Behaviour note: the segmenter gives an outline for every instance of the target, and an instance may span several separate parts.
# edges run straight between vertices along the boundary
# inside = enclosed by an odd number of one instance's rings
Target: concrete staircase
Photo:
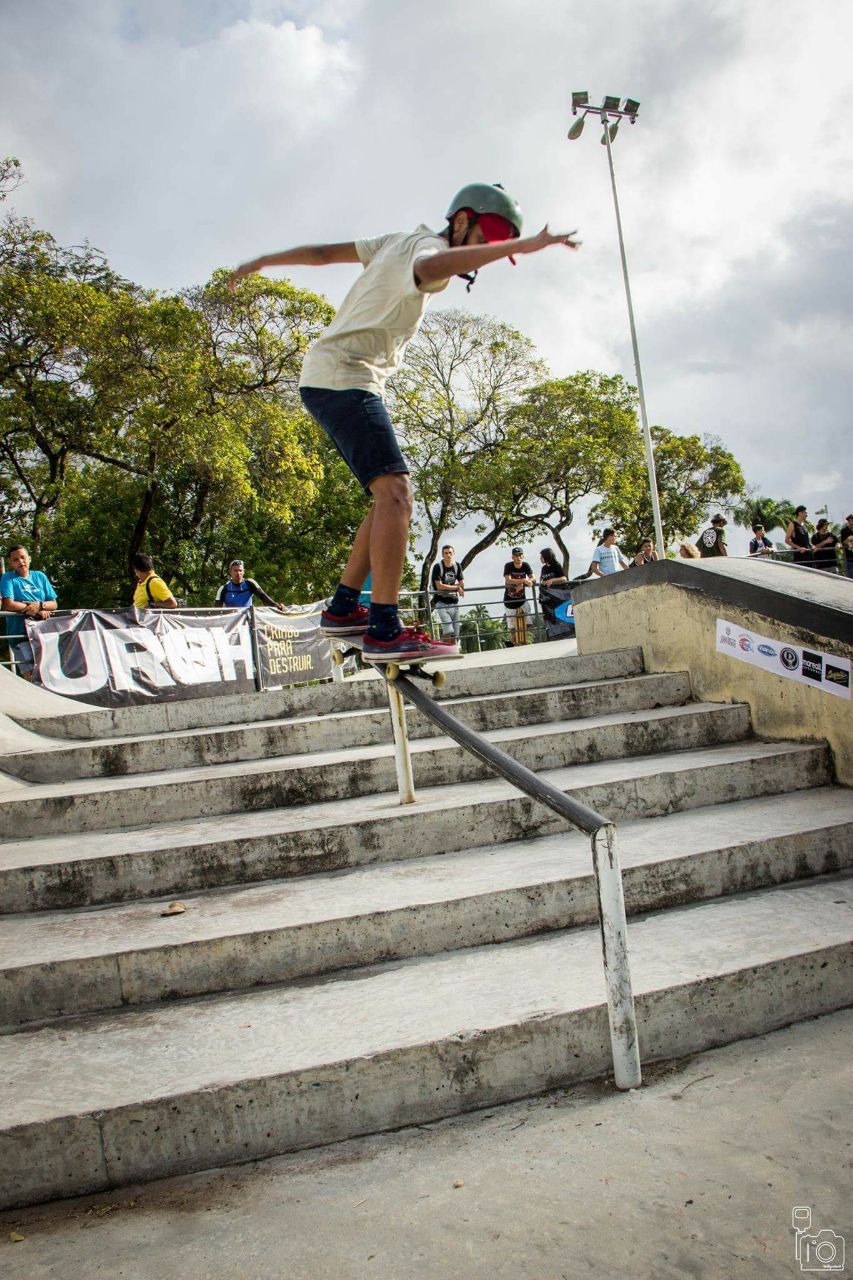
[[[0,962],[0,1206],[11,1206],[242,1160],[444,1116],[607,1072],[610,1052],[589,842],[409,712],[418,805],[398,806],[384,682],[370,678],[242,699],[205,700],[55,719],[26,723],[24,746],[1,756]],[[453,712],[524,763],[618,822],[642,1061],[689,1053],[841,1007],[851,1000],[853,792],[834,786],[826,744],[769,743],[752,738],[746,707],[692,703],[687,674],[645,675],[639,649],[454,668],[442,699]],[[163,918],[164,905],[179,896],[187,913]]]

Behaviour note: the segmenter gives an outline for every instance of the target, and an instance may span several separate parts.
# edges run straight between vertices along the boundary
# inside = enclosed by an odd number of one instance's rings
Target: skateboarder
[[[364,636],[364,657],[403,661],[456,655],[456,642],[435,641],[417,628],[403,628],[398,617],[398,599],[412,509],[412,497],[406,465],[382,398],[387,377],[399,367],[406,346],[416,332],[430,296],[445,289],[453,275],[472,282],[480,268],[513,255],[535,253],[554,244],[576,249],[575,233],[552,234],[546,225],[537,235],[521,239],[522,216],[516,201],[498,185],[470,184],[459,191],[446,212],[447,226],[439,233],[422,224],[416,230],[350,242],[303,246],[260,257],[236,268],[228,284],[233,289],[240,278],[268,267],[360,263],[365,269],[346,296],[331,324],[312,346],[304,360],[300,384],[302,404],[327,433],[374,503],[358,530],[338,587],[322,616],[321,626],[328,636]],[[372,597],[369,609],[358,602],[367,573],[372,572]]]

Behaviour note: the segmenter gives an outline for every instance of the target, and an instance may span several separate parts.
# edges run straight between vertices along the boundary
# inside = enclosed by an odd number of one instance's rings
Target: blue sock
[[[368,632],[373,638],[385,641],[394,639],[398,635],[402,628],[399,620],[397,603],[391,604],[371,603]]]
[[[345,616],[353,611],[358,602],[361,593],[360,589],[355,589],[339,583],[335,593],[328,606],[328,612],[340,616]]]

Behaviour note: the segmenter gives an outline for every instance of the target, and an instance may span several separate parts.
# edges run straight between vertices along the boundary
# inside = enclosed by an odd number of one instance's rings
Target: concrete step
[[[29,790],[11,790],[0,799],[0,831],[46,834],[59,830],[82,832],[290,805],[364,795],[393,788],[396,776],[392,745],[375,746],[169,771],[123,778],[74,780],[63,784],[33,784]],[[587,761],[679,750],[741,739],[749,733],[749,710],[744,704],[722,705],[699,703],[688,706],[594,716],[585,719],[491,731],[486,737],[534,771]],[[483,779],[491,775],[487,766],[447,738],[435,737],[416,740],[410,745],[416,785],[434,785]]]
[[[261,1157],[451,1115],[609,1072],[610,1059],[599,932],[595,926],[531,939],[402,961],[328,980],[73,1020],[0,1038],[0,1208],[101,1190],[108,1187]],[[635,919],[628,927],[641,1056],[644,1063],[695,1052],[844,1007],[853,991],[853,881],[837,878],[721,899]]]
[[[595,922],[597,911],[589,839],[569,829],[552,835],[495,844],[450,856],[437,856],[185,897],[186,915],[162,919],[164,900],[136,902],[107,909],[0,917],[0,1027],[72,1014],[283,982],[377,962],[476,946]],[[853,792],[839,788],[803,792],[624,823],[618,832],[627,911],[635,914],[853,867]]]
[[[419,790],[417,804],[400,807],[395,791],[280,809],[253,810],[126,829],[10,840],[0,844],[0,898],[7,913],[46,910],[166,895],[181,897],[198,890],[441,854],[566,829],[561,819],[499,779],[478,780],[476,787],[459,781]],[[752,797],[777,796],[830,783],[830,755],[824,744],[765,743],[752,741],[630,759],[616,759],[544,771],[542,775],[560,789],[618,821],[718,805]]]
[[[42,738],[36,748],[0,755],[0,769],[29,781],[51,783],[80,778],[105,777],[306,754],[337,749],[343,741],[351,748],[391,742],[390,718],[386,699],[384,705],[371,709],[340,711],[298,717],[127,738],[110,737],[88,742],[67,743]],[[616,712],[686,704],[691,696],[687,673],[667,673],[559,686],[446,698],[443,703],[461,720],[479,732],[569,720]],[[409,708],[408,718],[410,738],[433,737],[435,726],[417,711]]]
[[[14,716],[24,727],[46,735],[74,739],[151,735],[344,711],[386,707],[387,699],[383,677],[371,672],[343,683],[296,685],[278,691],[194,699],[121,708],[94,708],[81,714],[79,706],[67,716]],[[530,656],[520,660],[514,653],[510,662],[495,662],[501,655],[471,655],[458,662],[440,698],[454,698],[629,677],[643,673],[642,650],[637,646],[593,655],[561,654],[559,643],[530,646]]]

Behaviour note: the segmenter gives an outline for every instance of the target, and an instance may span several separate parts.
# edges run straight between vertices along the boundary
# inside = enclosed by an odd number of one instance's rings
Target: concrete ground
[[[853,1247],[850,1192],[853,1151],[851,1100],[853,1011],[845,1011],[682,1061],[647,1068],[644,1089],[624,1096],[599,1082],[459,1118],[258,1163],[0,1215],[0,1272],[6,1280],[403,1280],[570,1280],[627,1277],[652,1280],[769,1280],[805,1274],[795,1256],[792,1208],[811,1208],[811,1234],[834,1231]],[[849,1275],[817,1264],[809,1273]],[[825,1234],[818,1243],[843,1244]]]

